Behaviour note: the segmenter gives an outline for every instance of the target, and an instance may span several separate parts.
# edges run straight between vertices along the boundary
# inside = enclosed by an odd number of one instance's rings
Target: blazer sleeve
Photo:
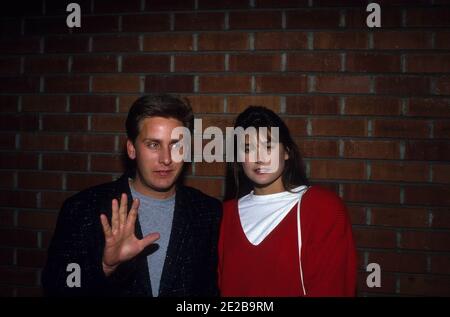
[[[351,226],[345,205],[339,197],[330,191],[323,189],[315,192],[310,198],[304,211],[306,214],[303,221],[304,227],[302,234],[304,238],[302,250],[302,256],[304,280],[307,296],[317,297],[326,296],[354,296],[356,289],[356,277],[357,257],[352,233]]]
[[[79,199],[69,199],[63,205],[59,214],[55,231],[48,250],[48,255],[47,262],[42,273],[42,283],[45,295],[50,296],[67,296],[104,295],[108,293],[108,282],[103,272],[101,264],[101,255],[102,243],[98,231],[99,221],[93,218],[96,213],[89,212],[88,206]],[[69,287],[66,282],[68,277],[72,272],[67,270],[69,263],[75,263],[79,265],[80,269],[80,287]]]

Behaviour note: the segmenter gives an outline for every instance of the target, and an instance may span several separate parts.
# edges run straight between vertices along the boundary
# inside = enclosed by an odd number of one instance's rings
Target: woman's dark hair
[[[192,131],[194,118],[192,109],[188,100],[186,99],[183,100],[174,96],[167,94],[162,94],[158,95],[148,95],[141,97],[135,101],[129,110],[126,122],[126,130],[128,138],[134,143],[140,132],[141,124],[142,120],[149,117],[155,117],[155,116],[167,118],[173,118],[178,120],[183,123],[183,125]]]
[[[285,148],[289,156],[285,163],[285,167],[282,174],[282,182],[285,189],[289,191],[296,187],[309,184],[304,168],[303,162],[298,148],[291,136],[288,128],[281,118],[271,110],[261,106],[250,106],[240,114],[236,119],[234,128],[241,127],[245,130],[249,127],[254,127],[257,129],[261,127],[267,127],[269,132],[272,127],[279,127],[279,141]],[[235,184],[234,197],[239,198],[249,193],[253,187],[253,184],[243,171],[242,164],[235,159],[232,165],[232,170]]]

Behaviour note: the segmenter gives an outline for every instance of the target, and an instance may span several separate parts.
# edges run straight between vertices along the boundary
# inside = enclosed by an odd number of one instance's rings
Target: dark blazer
[[[65,201],[59,215],[56,228],[48,252],[48,259],[42,274],[42,283],[46,296],[152,296],[151,287],[145,250],[132,260],[121,264],[111,276],[105,277],[102,268],[102,258],[105,241],[99,215],[104,212],[111,222],[111,199],[120,197],[122,192],[128,194],[129,210],[132,202],[128,181],[129,174],[125,174],[116,181],[93,187],[76,194]],[[219,225],[222,209],[221,202],[193,188],[177,185],[172,229],[160,283],[160,296],[218,296],[217,279],[217,245]],[[78,263],[81,268],[81,287],[68,288],[65,281],[71,272],[66,271],[68,263]],[[138,219],[136,225],[136,237],[143,238]]]

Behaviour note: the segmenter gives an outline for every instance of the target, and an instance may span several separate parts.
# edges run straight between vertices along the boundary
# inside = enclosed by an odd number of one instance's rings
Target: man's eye
[[[152,143],[148,143],[147,146],[148,147],[152,149],[156,149],[159,145],[159,144],[155,142],[150,142]]]

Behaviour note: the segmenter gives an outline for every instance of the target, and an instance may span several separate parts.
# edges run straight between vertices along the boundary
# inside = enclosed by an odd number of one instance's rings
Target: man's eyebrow
[[[153,138],[144,138],[143,141],[146,142],[144,141],[149,141],[153,142],[162,143],[162,140]],[[181,138],[179,139],[172,139],[170,142],[170,144],[173,144],[178,142],[182,139]]]

